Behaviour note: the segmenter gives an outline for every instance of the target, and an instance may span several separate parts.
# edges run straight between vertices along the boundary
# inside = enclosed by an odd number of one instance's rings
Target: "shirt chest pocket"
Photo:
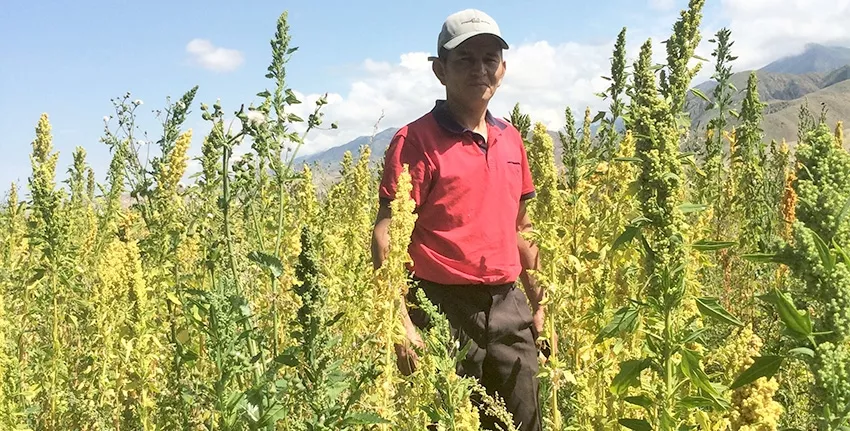
[[[503,163],[503,177],[501,182],[506,186],[506,188],[512,199],[519,199],[522,190],[522,178],[523,170],[521,162],[518,157],[516,160],[509,158]]]

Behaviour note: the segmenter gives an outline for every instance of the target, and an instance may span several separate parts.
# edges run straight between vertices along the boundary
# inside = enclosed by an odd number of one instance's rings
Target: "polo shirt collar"
[[[436,121],[440,126],[453,133],[462,134],[471,130],[459,124],[451,115],[447,106],[446,100],[441,99],[436,101],[434,108],[432,109],[432,113]],[[488,109],[485,114],[485,120],[489,126],[494,127],[500,131],[505,129],[506,125],[496,119]]]

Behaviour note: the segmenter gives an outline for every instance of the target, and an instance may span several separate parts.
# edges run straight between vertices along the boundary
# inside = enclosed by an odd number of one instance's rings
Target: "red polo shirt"
[[[410,269],[415,277],[441,284],[500,284],[515,282],[521,271],[517,239],[517,217],[520,201],[535,196],[535,191],[522,138],[514,126],[487,113],[488,137],[486,141],[481,135],[463,127],[452,118],[442,101],[438,101],[431,111],[397,131],[385,154],[383,177],[379,189],[379,197],[384,201],[394,199],[397,180],[403,164],[408,164],[413,183],[412,197],[415,201],[418,218],[412,234],[409,253],[414,263]]]

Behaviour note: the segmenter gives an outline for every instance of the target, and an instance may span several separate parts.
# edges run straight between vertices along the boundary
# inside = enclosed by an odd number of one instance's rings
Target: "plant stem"
[[[53,296],[52,300],[53,308],[52,331],[52,345],[53,349],[52,356],[52,363],[50,405],[50,429],[56,429],[56,402],[57,358],[59,350],[58,341],[58,308],[56,290],[56,285],[55,266],[51,272],[51,284]]]
[[[238,137],[243,135],[240,133],[224,146],[222,154],[223,166],[223,198],[222,211],[229,265],[232,275],[237,294],[244,297],[239,281],[239,276],[236,269],[235,260],[232,244],[233,243],[230,222],[230,192],[229,161],[232,150],[231,143]],[[253,370],[253,381],[254,385],[259,384],[262,376],[261,368],[263,361],[261,357],[255,363]],[[249,334],[247,341],[250,356],[252,360],[258,356],[258,349],[255,339]],[[254,331],[254,326],[251,321],[250,316],[246,316],[245,323],[245,331]],[[264,409],[262,402],[258,407],[260,417],[262,417]]]
[[[282,237],[283,224],[284,204],[284,180],[280,177],[281,173],[278,173],[277,179],[278,185],[278,211],[277,230],[276,234],[275,247],[273,251],[274,254],[280,254],[280,245]]]
[[[665,370],[664,383],[664,396],[662,406],[664,413],[671,411],[670,404],[673,400],[674,383],[673,371],[672,352],[671,343],[672,345],[671,311],[667,305],[665,305],[664,316],[665,320],[664,339],[664,350],[663,350]]]
[[[228,252],[228,258],[229,268],[232,274],[236,288],[238,294],[243,294],[239,283],[239,277],[236,268],[232,245],[232,237],[230,225],[230,191],[228,167],[231,150],[227,144],[223,150],[223,203],[222,208],[227,250]]]

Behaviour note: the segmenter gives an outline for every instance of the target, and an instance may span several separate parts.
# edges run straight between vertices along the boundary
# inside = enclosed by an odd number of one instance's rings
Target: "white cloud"
[[[648,0],[648,5],[651,9],[661,11],[667,11],[672,9],[675,5],[675,0]]]
[[[214,46],[210,40],[196,38],[190,41],[186,46],[186,51],[189,55],[190,61],[206,69],[221,72],[227,72],[232,71],[241,66],[244,61],[244,55],[238,50]]]
[[[847,25],[850,20],[850,0],[784,0],[780,2],[773,0],[721,0],[721,20],[727,22],[736,45],[732,46],[733,55],[739,55],[733,66],[738,70],[761,67],[782,56],[798,54],[802,51],[807,43],[835,44],[850,46],[850,29]]]

